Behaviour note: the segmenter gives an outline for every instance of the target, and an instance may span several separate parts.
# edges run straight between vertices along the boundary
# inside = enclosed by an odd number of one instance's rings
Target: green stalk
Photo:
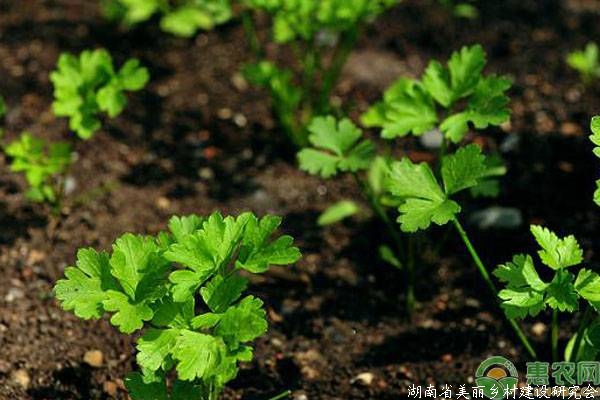
[[[215,383],[211,381],[208,386],[208,396],[207,400],[218,400],[219,394],[220,391]]]
[[[585,330],[588,325],[588,321],[592,315],[592,309],[590,306],[586,306],[586,309],[584,313],[580,322],[576,336],[575,342],[574,344],[568,361],[573,362],[577,361],[577,356],[582,342]]]
[[[345,35],[342,36],[341,42],[337,50],[333,56],[330,66],[324,72],[321,90],[317,100],[318,101],[316,108],[319,113],[325,113],[329,111],[329,98],[333,89],[350,54],[356,45],[358,38],[359,30],[358,28],[354,28]]]
[[[552,350],[552,358],[553,362],[558,362],[558,340],[559,336],[558,325],[558,310],[553,308],[552,313],[551,338]]]
[[[498,303],[498,292],[487,270],[478,254],[472,244],[466,232],[460,223],[457,218],[453,218],[453,223],[479,271],[489,289]],[[509,323],[519,339],[532,358],[536,359],[536,353],[526,336],[514,319],[506,317]]]
[[[290,390],[286,390],[286,391],[268,400],[280,400],[290,396],[291,395],[291,391]]]
[[[245,10],[242,14],[242,22],[246,39],[247,37],[249,47],[253,54],[256,59],[262,59],[262,52],[260,44],[252,16],[251,12],[249,10]]]

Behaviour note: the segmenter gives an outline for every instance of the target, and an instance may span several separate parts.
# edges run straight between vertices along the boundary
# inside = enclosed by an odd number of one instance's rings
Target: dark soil
[[[411,322],[404,316],[403,275],[378,259],[375,244],[386,239],[381,227],[363,218],[323,229],[315,224],[316,215],[335,200],[359,196],[351,180],[323,182],[298,171],[269,112],[268,96],[241,83],[237,71],[249,57],[240,25],[236,21],[188,41],[161,33],[154,20],[127,32],[110,24],[100,16],[94,0],[0,0],[0,92],[7,100],[6,134],[10,139],[25,130],[47,138],[68,138],[66,121],[51,114],[52,87],[47,77],[61,51],[78,52],[87,47],[107,47],[119,64],[133,55],[151,69],[152,81],[145,91],[132,95],[126,111],[88,142],[77,143],[78,161],[70,172],[74,187],[58,225],[42,206],[29,204],[23,196],[24,182],[2,162],[0,168],[0,393],[0,399],[93,399],[126,398],[121,379],[135,367],[133,343],[104,321],[82,321],[58,308],[50,290],[81,246],[107,249],[122,232],[153,233],[165,228],[169,215],[212,212],[237,213],[246,210],[284,215],[283,230],[295,237],[305,257],[293,267],[275,271],[255,281],[251,289],[267,303],[271,324],[270,333],[256,344],[256,360],[245,366],[226,394],[225,399],[267,399],[289,388],[297,399],[396,399],[404,397],[408,384],[469,384],[480,361],[493,354],[503,355],[515,361],[521,370],[528,356],[515,340],[458,240],[450,238],[435,257],[427,250],[418,269],[417,309]],[[468,226],[490,267],[509,258],[512,253],[533,250],[527,224],[541,222],[561,233],[574,233],[584,244],[587,259],[597,258],[599,214],[591,200],[598,169],[586,136],[590,116],[599,111],[599,88],[584,89],[563,61],[566,53],[598,37],[600,8],[595,1],[550,1],[516,0],[478,2],[481,15],[476,21],[455,20],[435,2],[407,0],[368,29],[348,65],[337,91],[355,118],[400,74],[418,76],[430,58],[443,58],[462,45],[479,42],[488,50],[489,71],[512,76],[512,124],[489,130],[481,140],[493,149],[503,145],[510,172],[503,182],[503,195],[491,203],[521,209],[525,222],[518,230],[480,232]],[[92,368],[83,361],[85,352],[99,349],[103,355],[102,367]],[[548,358],[547,334],[535,338],[542,358]],[[435,229],[432,243],[422,239],[425,251],[446,234],[445,229]],[[486,200],[470,204],[465,213],[491,204]],[[370,385],[355,378],[362,373],[374,374]]]

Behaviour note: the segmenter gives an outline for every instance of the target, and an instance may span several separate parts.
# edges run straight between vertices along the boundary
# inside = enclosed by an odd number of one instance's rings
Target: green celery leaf
[[[600,276],[596,273],[592,271],[584,269],[581,269],[579,272],[575,282],[575,289],[580,296],[586,300],[598,311],[600,310]]]
[[[557,235],[546,228],[540,226],[532,225],[530,230],[538,243],[542,248],[538,253],[542,262],[551,268],[557,270],[567,268],[579,264],[583,261],[583,252],[574,236],[570,235],[561,239]]]
[[[330,206],[319,216],[317,221],[318,225],[323,226],[332,224],[354,215],[360,211],[360,207],[356,202],[349,200],[342,200]]]
[[[362,131],[353,124],[349,119],[345,118],[337,122],[334,117],[315,117],[308,128],[310,133],[309,141],[315,148],[301,150],[298,154],[300,168],[312,174],[318,174],[325,178],[335,175],[340,171],[351,172],[368,169],[375,155],[375,148],[372,142],[367,140],[361,141]]]
[[[247,296],[236,305],[227,309],[216,328],[215,333],[224,339],[230,349],[237,349],[240,343],[248,342],[262,335],[267,331],[268,325],[266,319],[266,314],[261,300],[252,296]]]
[[[214,313],[221,313],[226,311],[230,305],[238,299],[246,288],[248,283],[246,278],[236,275],[231,275],[225,278],[220,275],[215,275],[200,291],[203,299],[205,302]]]
[[[136,347],[138,351],[136,358],[138,365],[144,369],[153,372],[159,369],[167,366],[168,361],[167,359],[170,355],[175,345],[180,333],[179,329],[148,329],[137,341]]]
[[[392,164],[392,169],[388,183],[388,187],[391,194],[405,200],[398,208],[400,214],[398,221],[401,225],[401,229],[406,232],[414,232],[420,229],[427,229],[432,222],[442,226],[452,220],[460,210],[460,206],[455,202],[447,198],[437,182],[429,166],[425,163],[413,164],[407,157],[398,162]]]
[[[145,321],[150,321],[153,317],[153,309],[145,302],[132,303],[128,296],[120,292],[111,290],[107,292],[108,296],[103,302],[103,306],[106,311],[115,312],[110,321],[112,324],[118,327],[121,332],[129,334],[143,327]]]
[[[432,98],[430,96],[420,83],[402,78],[396,87],[402,89],[401,93],[397,88],[396,96],[387,106],[385,114],[386,120],[381,133],[383,138],[390,139],[405,136],[410,133],[416,135],[420,135],[432,129],[438,121],[438,118]]]
[[[59,280],[54,288],[54,292],[64,310],[73,310],[74,314],[82,319],[99,318],[104,312],[103,303],[108,297],[107,290],[116,289],[116,283],[110,273],[110,269],[108,255],[103,252],[99,253],[89,247],[88,249],[80,249],[77,254],[77,260],[76,267],[67,267],[65,270],[65,275],[67,279]]]
[[[446,194],[451,195],[468,188],[476,186],[487,171],[485,161],[486,159],[478,145],[472,144],[459,148],[454,154],[444,157],[442,164],[442,175]]]
[[[225,356],[226,349],[224,343],[220,338],[200,333],[187,330],[182,330],[172,351],[172,355],[177,363],[176,367],[179,379],[187,381],[192,381],[196,379],[208,380],[210,378],[215,376],[220,363]]]
[[[578,295],[573,284],[574,278],[573,274],[570,273],[565,270],[559,270],[556,274],[554,278],[547,289],[547,295],[546,302],[551,308],[556,309],[562,312],[575,312],[578,308]]]
[[[500,291],[499,296],[502,300],[502,306],[506,313],[511,318],[523,318],[528,315],[535,316],[545,308],[544,297],[544,293],[549,285],[542,281],[535,269],[532,258],[527,255],[517,255],[513,257],[512,261],[497,267],[493,274],[506,284],[507,288]]]
[[[287,265],[295,262],[302,257],[298,248],[293,245],[293,237],[286,235],[281,236],[272,241],[269,240],[281,222],[281,218],[277,216],[267,215],[260,219],[260,220],[253,216],[248,220],[243,238],[243,243],[236,263],[236,267],[241,268],[253,273],[262,273],[268,270],[271,265]]]

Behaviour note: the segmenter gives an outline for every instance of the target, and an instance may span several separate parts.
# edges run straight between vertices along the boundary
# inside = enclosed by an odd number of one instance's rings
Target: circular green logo
[[[506,391],[506,388],[511,389],[517,385],[518,381],[518,373],[513,363],[507,359],[501,356],[493,356],[482,362],[478,368],[475,375],[475,381],[477,386],[481,387],[484,395],[490,399],[500,399],[504,398],[506,394],[511,393]]]

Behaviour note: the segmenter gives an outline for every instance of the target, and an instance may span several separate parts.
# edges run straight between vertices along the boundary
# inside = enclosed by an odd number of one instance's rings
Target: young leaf
[[[324,179],[335,175],[341,171],[355,172],[369,168],[375,154],[375,148],[371,141],[365,140],[361,141],[362,133],[350,120],[345,118],[336,123],[335,118],[329,116],[325,117],[318,117],[313,120],[308,128],[310,132],[309,141],[315,148],[301,150],[298,154],[300,168],[312,174],[319,174]]]
[[[225,312],[216,328],[215,332],[224,339],[230,348],[235,350],[240,343],[248,342],[264,334],[267,330],[266,314],[263,308],[263,301],[252,296],[247,296],[236,305],[230,308]]]
[[[579,272],[574,285],[576,290],[579,295],[590,303],[597,311],[600,310],[600,276],[596,273],[592,271],[584,269],[581,269]]]
[[[226,311],[234,301],[238,299],[246,288],[248,283],[248,279],[235,275],[224,277],[217,275],[207,283],[201,290],[201,294],[203,299],[210,309],[215,313],[222,313]]]
[[[401,229],[406,232],[414,232],[420,229],[426,229],[433,222],[439,225],[443,225],[452,220],[460,210],[460,206],[455,202],[447,198],[437,182],[429,166],[424,163],[415,165],[407,157],[393,164],[388,185],[390,191],[395,196],[405,200],[399,207],[400,214],[398,221],[401,225]]]
[[[486,62],[484,49],[479,45],[475,45],[470,47],[465,46],[459,51],[452,54],[448,63],[450,75],[453,99],[459,99],[471,94],[478,82]]]
[[[556,274],[554,278],[547,289],[547,294],[546,303],[552,308],[560,311],[575,312],[578,308],[578,296],[573,283],[574,279],[573,275],[565,270],[559,270]]]
[[[110,320],[112,324],[118,327],[121,332],[126,333],[131,333],[142,328],[145,321],[150,321],[153,317],[153,310],[145,301],[133,302],[125,293],[113,290],[107,292],[107,298],[103,302],[103,306],[105,310],[114,313]]]
[[[242,268],[253,273],[260,273],[264,272],[272,265],[287,265],[295,262],[301,257],[299,249],[293,246],[293,238],[284,234],[273,241],[269,241],[274,232],[281,223],[281,218],[274,216],[266,216],[260,219],[260,220],[253,216],[247,222],[242,244],[236,265],[237,268]]]
[[[330,206],[318,217],[317,221],[318,225],[323,226],[332,224],[338,222],[359,212],[360,208],[356,202],[349,200],[342,200]]]
[[[530,256],[520,255],[515,255],[511,262],[501,265],[493,272],[499,279],[507,284],[507,288],[500,291],[499,296],[502,300],[502,306],[506,313],[511,318],[523,318],[528,315],[535,316],[545,308],[544,297],[544,292],[549,285],[542,281],[536,271],[532,260]]]
[[[119,72],[115,72],[111,55],[104,49],[93,50],[85,50],[77,57],[66,52],[60,55],[57,65],[57,69],[50,74],[50,79],[54,86],[54,101],[52,105],[55,115],[69,117],[69,126],[81,139],[89,139],[101,126],[99,115],[101,111],[107,112],[110,117],[114,117],[121,113],[126,103],[125,90],[133,91],[141,89],[146,83],[149,76],[147,70],[139,65],[139,61],[134,59],[128,60]]]
[[[532,225],[530,230],[538,243],[542,248],[538,253],[543,263],[555,270],[563,269],[583,262],[583,252],[574,236],[571,235],[561,239],[555,234],[546,228],[540,226]]]
[[[173,357],[177,362],[177,370],[179,379],[184,380],[191,381],[195,379],[205,379],[215,375],[216,370],[225,352],[225,346],[221,339],[209,335],[182,329],[172,352]]]
[[[107,253],[103,252],[99,253],[91,249],[80,249],[77,254],[77,260],[76,267],[67,267],[65,270],[65,279],[57,281],[54,291],[55,296],[61,303],[62,307],[66,310],[72,310],[76,316],[85,319],[100,318],[104,312],[103,303],[108,297],[107,290],[116,289],[116,283],[110,273],[109,259]]]
[[[476,186],[481,178],[488,172],[485,163],[486,159],[478,145],[471,144],[457,150],[454,154],[444,157],[442,167],[442,175],[446,194],[451,195],[468,188]]]
[[[385,113],[385,122],[382,127],[382,137],[388,139],[405,136],[410,133],[416,135],[420,135],[430,130],[434,127],[438,120],[433,100],[419,82],[402,79],[397,87],[396,96],[388,106]]]
[[[167,363],[167,359],[176,343],[180,332],[178,329],[149,329],[138,339],[136,347],[138,351],[136,358],[137,363],[144,369],[152,372],[157,371],[160,367],[165,367]]]
[[[595,146],[593,151],[596,156],[600,158],[600,116],[594,116],[591,121],[590,126],[591,132],[592,130],[592,135],[590,135],[590,139]],[[600,180],[596,180],[596,189],[594,193],[594,202],[600,206]]]

